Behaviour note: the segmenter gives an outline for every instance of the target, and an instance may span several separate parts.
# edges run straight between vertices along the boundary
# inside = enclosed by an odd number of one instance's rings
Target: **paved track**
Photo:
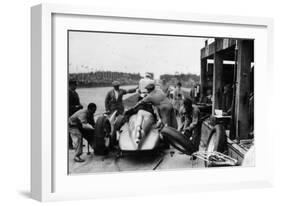
[[[184,154],[172,148],[161,151],[162,152],[136,154],[124,154],[122,158],[117,158],[116,152],[112,152],[105,156],[97,156],[92,153],[92,149],[90,155],[87,155],[86,147],[84,147],[84,152],[81,157],[86,160],[84,163],[77,163],[73,161],[74,154],[74,150],[69,151],[69,174],[90,173],[118,172],[127,171],[134,171],[157,170],[164,170],[193,168],[197,168],[204,167],[203,163],[199,160],[194,160],[192,161],[190,156]]]
[[[72,174],[91,173],[133,171],[156,170],[162,170],[194,168],[202,167],[204,166],[202,162],[198,160],[194,161],[191,161],[190,156],[185,155],[176,150],[172,148],[153,153],[143,153],[139,155],[128,154],[124,154],[124,157],[120,158],[116,158],[116,152],[112,152],[105,156],[98,156],[94,155],[92,149],[90,155],[87,155],[87,147],[83,147],[83,154],[81,157],[87,161],[81,163],[77,163],[73,161],[74,154],[74,150],[69,150],[69,173]],[[131,95],[123,101],[126,108],[131,107],[136,103],[137,99],[137,95]],[[78,91],[82,97],[80,101],[84,103],[90,100],[89,96],[93,95],[93,91],[84,90],[88,92],[84,94]],[[98,103],[101,105],[104,103],[100,102]],[[87,145],[86,141],[84,144]],[[87,101],[86,97],[89,99]]]

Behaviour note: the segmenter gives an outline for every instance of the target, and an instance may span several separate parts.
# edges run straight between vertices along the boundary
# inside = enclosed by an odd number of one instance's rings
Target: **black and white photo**
[[[73,30],[68,30],[67,34],[68,58],[68,115],[67,119],[68,131],[68,166],[68,174],[120,172],[127,171],[170,170],[214,167],[255,166],[254,129],[254,39],[203,37],[198,37],[182,35],[171,35]]]

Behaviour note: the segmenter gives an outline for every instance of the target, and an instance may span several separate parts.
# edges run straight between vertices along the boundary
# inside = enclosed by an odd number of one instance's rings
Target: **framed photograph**
[[[42,201],[104,197],[175,192],[235,189],[250,187],[268,187],[272,185],[273,140],[274,134],[270,127],[268,109],[274,104],[263,96],[272,92],[272,38],[273,21],[267,18],[202,15],[183,13],[158,13],[143,11],[133,11],[46,4],[42,4],[31,8],[32,88],[32,110],[31,193],[33,198]]]

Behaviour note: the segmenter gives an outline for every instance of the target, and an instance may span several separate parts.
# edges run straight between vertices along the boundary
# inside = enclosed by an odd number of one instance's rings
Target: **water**
[[[94,88],[80,88],[76,89],[76,90],[79,95],[81,104],[82,104],[85,109],[90,102],[94,102],[97,106],[97,109],[96,114],[101,114],[99,113],[105,112],[105,98],[107,94],[112,88],[113,87],[98,87]],[[135,85],[129,85],[127,86],[122,86],[119,88],[128,89],[134,88],[137,86]],[[190,92],[190,89],[188,88],[182,88],[183,90],[184,91],[188,93]],[[123,97],[123,100],[134,94],[133,92],[132,94],[128,94]]]
[[[113,87],[97,87],[95,88],[80,88],[76,89],[76,90],[79,95],[81,104],[82,104],[84,108],[87,107],[88,104],[92,102],[96,104],[97,105],[97,109],[96,114],[97,114],[101,113],[105,111],[105,98],[107,94]],[[135,85],[129,85],[127,86],[122,86],[119,88],[128,89],[134,88],[137,86]],[[128,94],[124,96],[123,99],[125,99],[131,95],[133,94]]]

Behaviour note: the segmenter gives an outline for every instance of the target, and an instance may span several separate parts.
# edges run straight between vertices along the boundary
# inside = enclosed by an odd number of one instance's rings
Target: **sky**
[[[206,38],[188,37],[163,36],[151,35],[128,34],[106,33],[69,31],[69,72],[71,73],[95,71],[96,70],[103,70],[135,73],[139,73],[142,75],[146,72],[153,72],[156,78],[165,73],[174,74],[177,72],[182,73],[189,73],[200,74],[200,50],[204,45]]]

